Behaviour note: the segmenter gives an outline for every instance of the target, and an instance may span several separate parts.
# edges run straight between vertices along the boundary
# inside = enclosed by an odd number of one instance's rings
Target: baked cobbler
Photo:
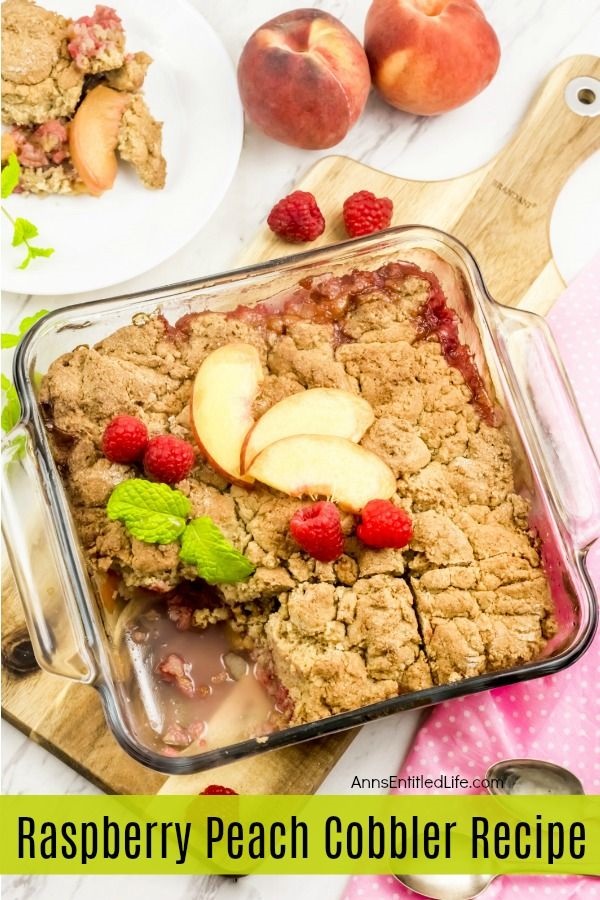
[[[52,363],[40,392],[53,452],[65,485],[92,578],[117,611],[139,602],[162,612],[187,639],[221,628],[232,654],[240,653],[276,699],[271,727],[308,722],[389,698],[524,663],[539,656],[554,628],[553,609],[536,536],[528,526],[529,504],[516,490],[511,444],[484,371],[472,350],[459,340],[459,318],[446,301],[444,290],[462,290],[455,272],[438,257],[423,250],[419,262],[393,262],[378,269],[309,278],[277,300],[228,312],[200,312],[170,325],[161,315],[139,317],[92,347],[80,346]],[[191,470],[162,443],[156,460],[185,518],[212,525],[248,568],[220,581],[210,567],[195,566],[184,536],[163,544],[132,534],[127,512],[119,513],[113,499],[128,481],[133,486],[157,482],[141,462],[112,462],[104,434],[117,416],[139,419],[151,442],[166,434],[195,448]],[[156,677],[178,688],[183,708],[194,693],[194,666],[181,652],[164,653],[152,660]],[[304,543],[305,525],[324,515],[318,541]],[[137,436],[117,425],[130,442]],[[186,731],[179,747],[194,740]],[[143,643],[146,629],[135,619]],[[328,413],[317,395],[327,397]]]

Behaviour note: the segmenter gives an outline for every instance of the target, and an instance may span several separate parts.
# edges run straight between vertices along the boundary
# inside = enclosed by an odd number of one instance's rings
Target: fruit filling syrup
[[[376,290],[388,295],[393,303],[393,284],[407,276],[413,275],[426,280],[430,288],[429,296],[420,309],[415,320],[416,338],[421,340],[434,339],[439,341],[446,362],[460,372],[472,393],[472,403],[486,423],[495,426],[500,424],[499,414],[488,394],[469,347],[462,343],[459,336],[459,316],[448,304],[437,276],[410,262],[392,262],[374,271],[356,270],[347,275],[339,276],[325,275],[304,279],[296,289],[252,307],[240,306],[229,314],[234,318],[239,318],[277,333],[284,333],[287,323],[303,319],[322,324],[334,324],[334,346],[352,341],[343,330],[343,319],[352,306],[361,302],[361,296]],[[185,327],[186,316],[177,325]]]
[[[128,618],[122,628],[117,629],[120,649],[124,648],[131,664],[131,703],[142,705],[143,713],[139,720],[147,722],[151,739],[166,756],[202,752],[271,733],[284,718],[277,696],[277,687],[248,651],[236,649],[227,625],[223,623],[212,624],[201,630],[180,630],[181,619],[170,617],[168,604],[158,599]]]

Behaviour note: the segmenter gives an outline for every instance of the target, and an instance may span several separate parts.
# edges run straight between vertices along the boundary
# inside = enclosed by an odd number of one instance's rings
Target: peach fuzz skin
[[[500,48],[497,36],[475,0],[374,0],[368,12],[365,27],[365,47],[374,84],[387,102],[400,109],[418,115],[431,116],[459,107],[480,93],[490,82],[497,70],[500,57]]]
[[[281,142],[306,149],[319,149],[331,147],[340,142],[361,115],[369,93],[371,83],[368,62],[362,46],[350,31],[336,18],[320,10],[301,9],[278,16],[266,23],[253,34],[244,47],[238,66],[238,81],[242,102],[248,118],[266,134]]]

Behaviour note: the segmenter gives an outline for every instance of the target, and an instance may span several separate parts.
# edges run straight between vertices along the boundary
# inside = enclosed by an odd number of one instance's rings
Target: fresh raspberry
[[[402,548],[410,542],[413,532],[412,520],[406,511],[395,506],[388,500],[375,499],[368,502],[361,512],[361,521],[356,530],[357,537],[369,547],[378,548]]]
[[[104,454],[111,462],[124,464],[134,462],[142,458],[148,446],[148,432],[144,423],[136,417],[128,415],[117,415],[107,426],[102,437],[102,450]]]
[[[238,795],[238,792],[230,788],[215,784],[211,784],[202,791],[200,795]]]
[[[345,228],[349,237],[356,237],[370,234],[388,227],[391,222],[393,210],[393,202],[387,197],[378,198],[371,192],[363,190],[355,193],[346,199],[343,205],[343,216]]]
[[[315,240],[324,231],[325,221],[313,195],[304,191],[295,191],[281,200],[272,209],[267,220],[269,228],[276,234],[288,242],[297,243]]]
[[[144,467],[147,474],[159,481],[169,484],[175,484],[188,476],[195,463],[195,454],[191,445],[180,438],[170,435],[159,435],[150,440],[144,456]]]
[[[300,509],[295,513],[290,522],[290,531],[293,537],[300,546],[315,559],[322,562],[331,562],[339,558],[343,554],[344,540],[339,511],[333,503],[328,501],[320,501]]]

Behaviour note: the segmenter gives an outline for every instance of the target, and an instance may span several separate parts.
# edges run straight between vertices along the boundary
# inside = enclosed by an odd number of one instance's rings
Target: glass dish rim
[[[319,247],[212,275],[127,294],[66,305],[50,312],[34,325],[18,346],[13,363],[14,379],[22,410],[20,424],[28,429],[36,455],[40,455],[44,464],[42,475],[53,520],[63,548],[67,547],[72,534],[60,487],[61,482],[52,457],[27,368],[29,349],[57,319],[69,318],[74,323],[89,316],[96,318],[117,309],[135,314],[137,305],[155,302],[157,310],[161,303],[176,294],[230,284],[279,271],[287,271],[325,258],[331,262],[355,248],[389,243],[395,238],[409,237],[417,245],[419,237],[437,240],[457,253],[470,275],[484,322],[492,342],[496,345],[486,306],[516,313],[532,320],[549,343],[561,374],[565,375],[562,363],[556,353],[550,329],[543,317],[535,313],[504,305],[490,295],[477,262],[468,248],[458,239],[442,230],[423,225],[404,225],[364,237]],[[598,625],[598,602],[585,565],[585,558],[591,544],[573,554],[572,560],[585,591],[588,608],[588,620],[579,640],[556,656],[418,691],[413,691],[308,723],[289,727],[262,738],[252,738],[191,756],[167,757],[142,747],[131,738],[116,701],[113,685],[104,678],[102,664],[93,685],[99,692],[110,729],[121,746],[138,762],[169,775],[187,774],[208,769],[238,759],[346,730],[403,710],[429,706],[445,700],[555,673],[575,662],[589,646]],[[69,554],[65,560],[87,641],[93,652],[98,646],[98,636],[88,608],[90,599],[84,574],[75,555]],[[563,518],[553,504],[555,517]]]

